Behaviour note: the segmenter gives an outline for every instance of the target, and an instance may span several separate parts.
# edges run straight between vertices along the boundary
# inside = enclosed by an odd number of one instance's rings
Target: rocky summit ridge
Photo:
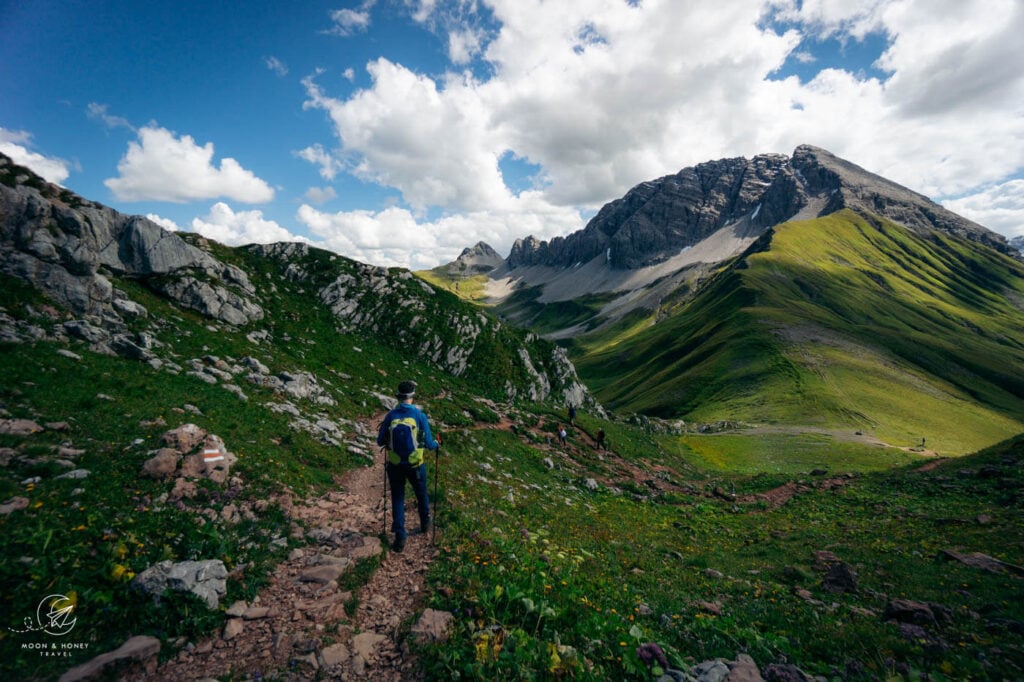
[[[621,198],[606,204],[583,230],[545,242],[532,236],[516,241],[505,263],[509,269],[533,266],[571,267],[603,256],[611,269],[637,269],[661,263],[728,226],[738,235],[751,238],[786,220],[816,218],[847,208],[892,220],[921,235],[933,230],[977,241],[1006,254],[1018,253],[999,235],[954,213],[918,193],[868,171],[821,148],[802,144],[791,154],[761,154],[749,159],[738,157],[705,162],[633,187]]]
[[[488,244],[481,241],[470,247],[464,249],[456,260],[444,267],[450,277],[468,277],[489,272],[502,264],[504,260],[499,253]]]

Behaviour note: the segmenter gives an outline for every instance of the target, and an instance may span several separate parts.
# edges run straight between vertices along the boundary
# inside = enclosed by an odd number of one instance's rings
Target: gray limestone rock
[[[84,199],[13,164],[10,158],[0,153],[0,174],[5,178],[0,187],[0,272],[23,278],[78,314],[145,317],[147,310],[115,290],[106,276],[110,274],[148,281],[181,304],[230,324],[242,324],[262,318],[263,311],[254,300],[255,292],[246,274],[235,266],[227,265],[144,217],[124,215],[108,207]]]
[[[165,590],[178,591],[191,593],[203,599],[212,610],[218,608],[220,598],[226,594],[226,583],[228,572],[222,561],[216,560],[174,562],[167,560],[151,566],[133,578],[132,586],[158,599]]]

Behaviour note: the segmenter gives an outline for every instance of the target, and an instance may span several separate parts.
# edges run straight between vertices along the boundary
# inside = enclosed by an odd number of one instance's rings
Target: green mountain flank
[[[572,352],[580,373],[604,403],[614,409],[697,421],[733,420],[757,424],[800,424],[865,430],[893,443],[908,444],[925,437],[939,451],[958,455],[1022,431],[1024,410],[1024,267],[1020,262],[976,243],[936,233],[924,240],[894,223],[845,210],[827,217],[779,225],[692,295],[664,302],[657,319],[635,334],[603,333],[579,338]]]

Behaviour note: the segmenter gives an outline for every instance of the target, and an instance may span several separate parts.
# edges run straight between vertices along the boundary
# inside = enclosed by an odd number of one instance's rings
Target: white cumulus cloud
[[[375,0],[365,0],[358,10],[347,8],[332,10],[329,14],[334,26],[326,32],[340,36],[348,36],[367,30],[371,23],[370,11],[375,3]]]
[[[304,195],[305,198],[312,203],[319,205],[336,198],[337,195],[335,190],[331,186],[325,187],[312,187],[307,190]]]
[[[335,158],[321,145],[318,143],[295,152],[296,156],[312,164],[319,166],[319,174],[326,180],[332,180],[339,171],[343,169],[343,165],[339,160]]]
[[[532,234],[544,239],[579,229],[583,226],[579,213],[570,208],[554,206],[546,202],[539,192],[524,192],[503,210],[474,211],[443,216],[435,220],[423,220],[405,208],[391,207],[378,211],[364,210],[327,213],[303,204],[298,211],[297,218],[316,238],[316,245],[364,262],[387,266],[400,266],[415,269],[426,269],[455,259],[465,247],[484,241],[506,256],[515,238]]]
[[[150,213],[145,216],[150,221],[155,223],[166,230],[175,232],[181,230],[180,226],[174,221],[170,219],[162,217],[157,214]]]
[[[121,201],[138,201],[151,200],[181,203],[223,197],[246,203],[263,203],[274,199],[274,190],[264,181],[229,157],[222,158],[218,167],[213,164],[214,146],[210,143],[200,146],[188,135],[178,136],[166,129],[150,125],[138,130],[138,141],[130,142],[127,151],[117,165],[119,176],[103,182]]]
[[[194,218],[191,223],[191,229],[196,232],[221,243],[232,246],[256,243],[260,244],[299,241],[306,242],[310,240],[293,234],[274,221],[265,219],[261,210],[253,210],[236,212],[224,202],[217,202],[210,209],[206,216]]]
[[[944,201],[943,206],[1007,237],[1024,236],[1024,179],[1014,179],[996,185],[974,194],[953,200]]]
[[[57,157],[47,156],[31,150],[31,134],[25,131],[15,131],[0,127],[0,151],[8,156],[17,164],[28,168],[50,182],[59,184],[65,181],[69,175],[69,162]]]

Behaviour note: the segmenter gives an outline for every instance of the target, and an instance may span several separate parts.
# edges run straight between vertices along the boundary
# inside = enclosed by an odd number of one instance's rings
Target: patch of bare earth
[[[406,519],[412,521],[411,532],[403,553],[382,553],[380,535],[384,529],[384,488],[383,453],[377,452],[374,465],[350,471],[338,481],[338,489],[319,497],[295,502],[285,497],[279,500],[290,517],[308,529],[304,534],[296,525],[292,537],[301,535],[308,544],[293,551],[287,560],[277,566],[266,587],[249,603],[229,604],[226,623],[220,633],[185,645],[174,657],[158,666],[133,671],[122,678],[131,682],[201,680],[231,676],[241,679],[307,680],[312,678],[346,680],[416,680],[424,678],[407,640],[410,622],[425,603],[424,579],[435,553],[430,536],[415,531],[416,515],[413,496]],[[361,560],[381,562],[366,584],[354,593],[340,589],[338,581]]]

